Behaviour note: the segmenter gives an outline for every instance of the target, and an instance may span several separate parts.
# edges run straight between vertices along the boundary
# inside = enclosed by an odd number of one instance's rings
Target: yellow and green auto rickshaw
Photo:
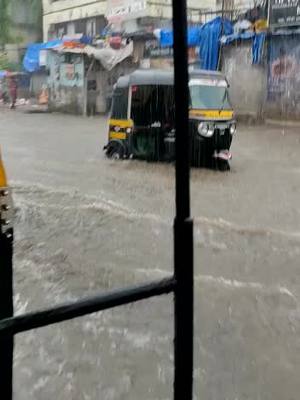
[[[173,161],[175,156],[175,130],[174,77],[171,71],[149,69],[151,70],[138,70],[129,75],[120,77],[114,88],[109,124],[108,143],[104,148],[108,157],[116,159],[127,158],[137,158],[155,161]],[[190,101],[190,114],[189,112],[191,143],[191,165],[197,167],[210,167],[225,170],[229,169],[229,162],[231,158],[230,148],[233,136],[236,131],[236,124],[232,107],[230,103],[228,94],[229,86],[225,76],[218,72],[192,70],[189,75]]]

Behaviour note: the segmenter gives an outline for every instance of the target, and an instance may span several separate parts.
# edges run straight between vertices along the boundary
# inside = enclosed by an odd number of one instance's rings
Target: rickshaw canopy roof
[[[150,69],[145,70],[139,69],[128,75],[120,77],[117,82],[116,87],[119,88],[123,88],[134,85],[174,85],[174,74],[172,70]],[[220,81],[227,81],[225,75],[220,72],[212,71],[197,69],[193,69],[189,71],[190,79],[208,79]]]

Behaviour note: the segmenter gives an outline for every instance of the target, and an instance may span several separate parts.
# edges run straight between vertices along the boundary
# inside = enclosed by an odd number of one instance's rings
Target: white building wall
[[[60,0],[56,1],[50,0],[43,0],[44,12],[43,24],[44,40],[48,40],[48,33],[51,25],[66,22],[92,17],[104,15],[106,12],[106,1],[102,0]]]

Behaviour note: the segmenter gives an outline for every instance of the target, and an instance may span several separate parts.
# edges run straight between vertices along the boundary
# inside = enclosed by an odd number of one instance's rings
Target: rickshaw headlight
[[[204,122],[201,122],[198,127],[198,132],[201,136],[206,137],[212,137],[214,133],[214,127]]]
[[[230,134],[233,135],[235,134],[236,130],[236,125],[234,122],[232,125],[231,123],[230,130]]]
[[[126,133],[129,134],[132,132],[132,129],[128,127],[126,130]]]

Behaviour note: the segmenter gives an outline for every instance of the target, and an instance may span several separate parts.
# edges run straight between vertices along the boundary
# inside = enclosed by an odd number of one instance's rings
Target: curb
[[[280,126],[283,127],[299,127],[300,129],[300,121],[292,120],[281,120],[269,119],[265,119],[265,124],[270,125]]]

